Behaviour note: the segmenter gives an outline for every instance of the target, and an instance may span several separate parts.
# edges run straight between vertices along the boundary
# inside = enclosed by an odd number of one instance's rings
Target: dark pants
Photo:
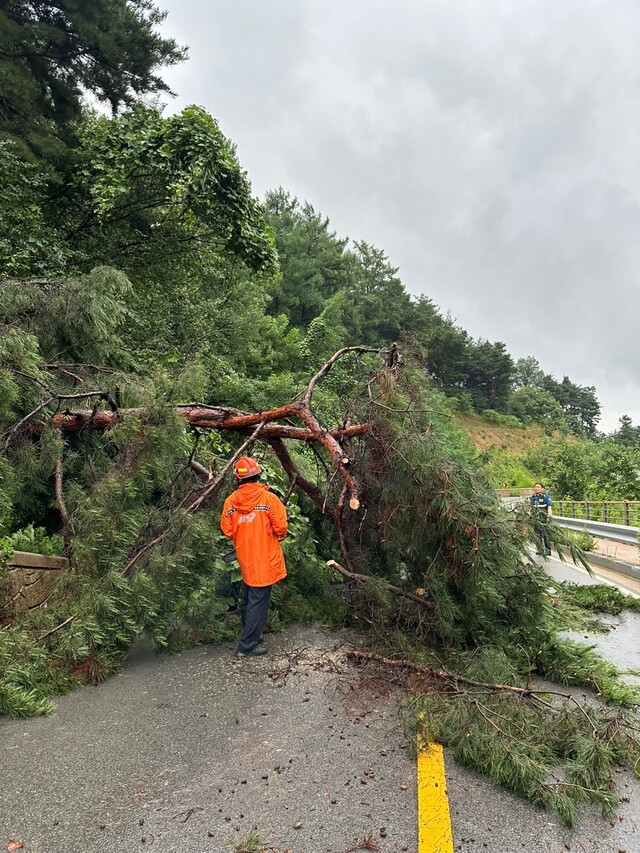
[[[271,585],[263,587],[252,587],[244,584],[243,600],[240,611],[243,628],[237,650],[243,652],[250,652],[261,642],[262,634],[266,621],[270,598]]]
[[[551,551],[551,542],[548,531],[549,519],[546,512],[539,511],[537,515],[534,519],[534,536],[535,542],[538,552],[544,555],[550,555]]]

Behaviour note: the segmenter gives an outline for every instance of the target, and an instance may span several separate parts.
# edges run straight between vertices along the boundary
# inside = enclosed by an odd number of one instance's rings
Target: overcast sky
[[[279,184],[329,217],[338,235],[365,240],[385,250],[410,294],[426,294],[474,337],[503,341],[514,359],[533,354],[547,373],[595,387],[603,408],[602,429],[614,430],[622,413],[640,424],[640,204],[640,3],[636,0],[254,0],[156,0],[169,14],[163,31],[189,47],[190,60],[163,75],[178,96],[167,107],[172,111],[194,102],[210,111],[236,146],[258,196]]]

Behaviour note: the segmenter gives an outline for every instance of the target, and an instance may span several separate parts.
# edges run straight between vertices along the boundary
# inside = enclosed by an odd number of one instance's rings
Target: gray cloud
[[[190,47],[191,61],[165,75],[179,96],[168,109],[194,102],[204,104],[235,144],[259,194],[280,184],[329,216],[338,233],[368,240],[386,250],[410,292],[427,294],[474,336],[504,341],[513,356],[536,355],[544,370],[596,388],[604,408],[603,426],[611,430],[624,412],[640,422],[640,355],[636,344],[640,322],[638,291],[640,205],[639,110],[640,8],[634,0],[488,0],[482,4],[472,0],[361,0],[313,2],[309,0],[225,0],[169,0],[165,30]]]

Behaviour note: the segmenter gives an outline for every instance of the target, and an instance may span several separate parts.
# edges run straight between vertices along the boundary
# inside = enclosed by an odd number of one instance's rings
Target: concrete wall
[[[64,571],[68,570],[68,562],[66,558],[45,556],[26,552],[14,552],[9,564],[8,574],[0,580],[0,618],[8,619],[45,605],[53,589]]]

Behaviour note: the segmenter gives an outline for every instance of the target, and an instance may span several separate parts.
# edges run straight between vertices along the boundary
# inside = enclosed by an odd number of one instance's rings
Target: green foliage
[[[600,418],[600,405],[595,395],[595,388],[591,386],[587,387],[580,386],[570,381],[566,375],[560,384],[553,377],[546,375],[543,381],[543,387],[559,402],[563,409],[567,425],[576,435],[584,435],[591,438],[595,437],[597,424]]]
[[[113,119],[87,114],[79,127],[79,161],[74,168],[69,201],[80,211],[74,217],[71,243],[92,257],[117,258],[125,269],[144,267],[157,268],[164,258],[192,251],[199,243],[243,260],[253,269],[273,273],[276,263],[272,239],[265,225],[260,208],[250,193],[250,185],[237,160],[234,148],[220,131],[216,121],[201,108],[193,106],[165,119],[158,110],[138,105],[128,113]]]
[[[330,229],[329,220],[316,212],[312,205],[307,203],[301,204],[281,188],[266,195],[265,203],[269,225],[274,232],[280,263],[281,276],[271,284],[270,291],[272,300],[268,310],[274,315],[285,314],[293,325],[305,330],[314,318],[322,312],[326,301],[340,291],[347,291],[356,267],[353,255],[347,251],[347,240],[338,238]]]
[[[509,410],[524,422],[536,422],[553,429],[561,428],[572,432],[579,436],[595,437],[597,423],[600,417],[600,405],[595,395],[595,387],[582,387],[571,382],[566,375],[560,383],[552,376],[543,372],[537,360],[530,356],[518,360],[515,365],[513,387],[514,392],[509,399]]]
[[[46,221],[44,206],[47,200],[48,188],[45,172],[33,163],[27,161],[18,155],[16,145],[0,138],[0,183],[3,199],[0,209],[0,275],[20,276],[41,275],[51,270],[60,271],[69,253],[57,228]]]
[[[353,250],[357,263],[356,274],[348,292],[348,303],[351,307],[352,317],[349,330],[349,340],[356,340],[365,345],[383,345],[398,340],[404,331],[413,328],[412,321],[414,310],[411,299],[397,275],[398,269],[390,264],[386,255],[383,251],[363,241],[355,241]]]
[[[67,692],[78,681],[70,674],[56,666],[57,661],[50,659],[44,647],[34,642],[30,631],[17,627],[0,630],[0,708],[0,714],[25,717],[52,713],[55,706],[49,698],[50,694]]]
[[[548,479],[549,490],[555,498],[571,498],[578,499],[585,494],[591,479],[591,471],[598,452],[594,444],[584,440],[568,442],[557,439],[552,439],[534,452],[528,455],[527,460],[530,467],[543,473],[548,471],[550,475]]]
[[[507,516],[503,516],[483,474],[459,453],[456,459],[441,442],[440,434],[446,434],[431,406],[428,392],[412,383],[408,370],[397,383],[386,378],[379,398],[387,415],[376,415],[377,427],[360,463],[367,472],[366,503],[380,508],[371,519],[353,519],[352,548],[360,564],[372,566],[370,570],[411,588],[423,588],[428,599],[436,604],[432,622],[426,627],[428,642],[437,646],[492,643],[535,646],[545,635],[544,575],[527,557],[521,534]]]
[[[49,536],[43,527],[35,527],[32,523],[6,536],[0,538],[0,547],[10,549],[14,551],[21,551],[53,556],[62,555],[64,549],[62,537],[56,534]]]
[[[554,704],[541,693],[527,695],[487,689],[464,692],[436,693],[416,699],[415,708],[419,710],[419,730],[425,739],[438,741],[450,747],[457,761],[483,773],[496,783],[525,797],[534,804],[552,809],[570,826],[574,825],[581,810],[587,802],[599,805],[606,816],[612,814],[619,803],[613,781],[614,772],[620,767],[634,768],[640,755],[640,744],[633,734],[633,722],[619,712],[568,704]]]
[[[539,387],[527,386],[522,386],[512,393],[509,400],[509,411],[517,418],[524,423],[536,422],[551,429],[558,429],[564,427],[564,414],[560,403],[547,391]]]
[[[513,415],[508,415],[497,412],[492,409],[487,409],[482,412],[483,418],[491,423],[503,426],[511,429],[518,428],[522,428],[522,425],[518,418]]]
[[[526,461],[532,469],[549,473],[548,481],[550,490],[555,498],[571,500],[640,500],[640,448],[619,443],[612,438],[601,439],[597,442],[586,439],[562,440],[557,437],[548,441],[526,457]]]
[[[517,359],[514,366],[514,374],[513,376],[514,390],[519,390],[523,388],[536,389],[542,389],[544,386],[545,375],[536,358],[532,356]]]
[[[583,551],[588,552],[594,551],[596,546],[596,540],[586,529],[581,531],[575,531],[567,530],[566,532],[567,538]]]
[[[43,378],[38,340],[35,336],[17,328],[4,328],[0,341],[0,423],[7,426],[18,417],[23,406],[28,405],[37,399],[33,384]],[[2,292],[0,288],[0,301],[2,298]],[[8,315],[3,313],[2,320]],[[29,383],[29,377],[34,379]]]
[[[468,371],[469,353],[471,342],[469,335],[463,330],[455,325],[449,316],[443,320],[439,317],[422,336],[426,352],[425,367],[429,375],[434,381],[445,393],[455,396],[460,395],[460,389],[463,389],[472,405],[473,399],[470,391],[465,388]]]
[[[185,464],[194,442],[182,419],[161,404],[166,377],[159,373],[155,383],[138,391],[148,397],[139,418],[122,422],[92,446],[91,464],[72,451],[65,458],[65,498],[71,520],[68,531],[72,536],[77,572],[58,585],[47,609],[26,615],[2,633],[8,656],[29,639],[34,648],[24,652],[30,687],[8,674],[0,683],[0,689],[6,692],[6,713],[25,714],[51,710],[39,700],[82,680],[99,681],[119,668],[132,642],[143,632],[150,636],[159,650],[174,650],[199,642],[218,642],[235,636],[237,625],[229,616],[235,570],[220,559],[228,547],[218,528],[221,496],[211,514],[189,515],[183,505],[195,486]],[[291,530],[288,556],[291,578],[290,587],[282,593],[272,624],[318,613],[330,614],[327,592],[328,570],[318,557],[306,518],[293,495],[289,507]],[[163,537],[163,544],[138,563],[128,575],[122,570],[139,546],[157,536]],[[233,451],[225,441],[210,441],[207,450],[216,454],[209,462],[214,468]],[[285,491],[283,471],[265,459],[264,468],[276,491]],[[35,531],[12,536],[11,544],[28,538],[54,544]],[[36,639],[67,619],[72,608],[72,623],[48,636],[43,644]],[[37,687],[41,693],[30,695],[28,691]]]
[[[83,681],[98,682],[119,668],[136,637],[145,632],[160,651],[232,638],[237,631],[238,567],[221,559],[230,547],[217,526],[225,485],[201,514],[186,509],[200,484],[187,463],[193,458],[213,472],[221,470],[242,439],[188,430],[171,406],[189,401],[261,411],[294,399],[327,358],[345,344],[385,345],[398,337],[405,341],[401,369],[379,369],[379,357],[348,355],[335,365],[314,394],[314,411],[325,426],[368,420],[374,430],[348,447],[352,468],[362,487],[362,510],[344,515],[343,531],[355,569],[371,575],[358,589],[337,582],[325,563],[340,547],[324,515],[295,492],[289,496],[288,581],[274,590],[269,626],[273,630],[294,619],[353,622],[372,630],[387,649],[445,662],[474,678],[519,685],[537,670],[568,683],[592,686],[611,702],[633,705],[637,695],[596,654],[559,638],[548,578],[527,554],[532,518],[502,511],[469,441],[454,424],[454,408],[487,410],[495,425],[519,426],[516,415],[593,433],[599,410],[593,391],[542,374],[533,363],[514,365],[503,344],[472,339],[426,297],[412,300],[382,249],[336,236],[327,219],[281,190],[268,195],[264,214],[230,144],[211,116],[193,106],[170,118],[140,103],[114,119],[87,113],[63,128],[48,126],[39,116],[66,110],[77,117],[78,85],[126,105],[138,82],[119,88],[115,77],[102,78],[98,63],[95,80],[66,76],[67,90],[24,91],[25,146],[3,145],[0,172],[8,201],[0,214],[0,418],[0,547],[60,548],[60,496],[66,504],[64,539],[71,541],[77,570],[59,583],[46,608],[26,615],[0,631],[0,713],[27,715],[52,711],[51,697]],[[553,736],[547,744],[541,719],[531,709],[517,721],[509,700],[433,695],[428,726],[458,749],[461,759],[571,820],[584,792],[607,809],[614,801],[604,777],[633,753],[624,736],[599,737],[607,724],[603,711],[590,740],[565,706],[548,715]],[[635,449],[621,439],[601,446],[549,442],[538,451],[533,468],[494,453],[492,463],[500,481],[538,478],[556,460],[563,488],[631,488]],[[52,412],[88,390],[96,392],[76,405],[138,408],[103,435],[90,427],[66,439],[47,427]],[[139,9],[151,75],[161,56],[176,58],[172,44],[148,41],[159,18],[151,3],[101,0],[93,13],[97,22],[107,11],[118,12],[101,33],[95,48],[109,59],[114,21]],[[328,488],[327,507],[338,505],[341,484],[320,453],[305,445],[289,450],[303,476]],[[269,485],[283,497],[289,482],[266,446],[254,445]],[[64,143],[37,161],[35,133],[64,135]],[[388,581],[427,600],[428,609],[389,594]],[[581,793],[574,796],[546,775],[557,764]],[[54,473],[62,474],[61,495],[54,495]],[[554,544],[568,541],[551,525]],[[145,91],[163,85],[148,75]],[[87,15],[61,6],[60,14]]]
[[[525,465],[520,457],[499,447],[494,446],[481,454],[480,459],[485,474],[490,484],[495,488],[500,488],[504,482],[511,488],[517,489],[530,487],[531,483],[536,479],[536,473]]]
[[[233,848],[233,853],[262,853],[265,849],[259,833],[256,831],[252,831],[246,836],[238,841]]]
[[[513,370],[513,361],[507,352],[504,343],[496,342],[492,343],[486,340],[479,340],[470,345],[468,374],[465,387],[470,391],[476,410],[491,409],[501,411],[506,409],[511,389]]]
[[[89,274],[63,280],[17,282],[11,279],[0,280],[0,323],[11,325],[19,322],[22,331],[12,330],[8,333],[9,341],[22,341],[23,353],[17,354],[15,342],[12,353],[7,352],[8,344],[4,343],[5,359],[29,358],[33,364],[39,356],[45,360],[54,360],[62,354],[66,362],[98,361],[105,365],[116,364],[126,358],[119,334],[127,313],[126,300],[131,292],[131,283],[122,273],[108,267],[96,267]],[[37,378],[45,380],[42,370],[33,366]],[[29,332],[32,337],[28,339],[22,332]],[[30,347],[29,354],[25,350],[26,345]]]
[[[629,447],[637,447],[640,439],[640,428],[633,425],[632,419],[627,415],[623,415],[619,420],[620,428],[611,435],[612,440],[619,444]]]
[[[174,40],[161,37],[157,30],[166,16],[147,0],[93,0],[89,5],[59,0],[55,5],[46,2],[5,4],[0,12],[0,79],[4,105],[0,127],[0,133],[10,133],[33,144],[43,135],[42,119],[53,119],[61,126],[79,114],[84,93],[88,91],[100,100],[108,102],[114,112],[124,105],[130,105],[141,95],[169,90],[156,72],[159,66],[175,64],[185,58],[186,52],[178,47]],[[49,134],[56,135],[52,123]]]
[[[558,585],[558,593],[562,600],[576,606],[592,612],[601,613],[607,613],[617,615],[625,609],[640,612],[640,599],[623,593],[616,587],[603,584],[585,585],[572,584],[565,582]]]
[[[640,690],[624,683],[620,678],[621,672],[613,665],[601,657],[592,646],[587,646],[565,637],[550,635],[540,649],[536,661],[537,668],[540,674],[560,684],[590,686],[607,701],[627,707],[635,707],[640,705]]]

